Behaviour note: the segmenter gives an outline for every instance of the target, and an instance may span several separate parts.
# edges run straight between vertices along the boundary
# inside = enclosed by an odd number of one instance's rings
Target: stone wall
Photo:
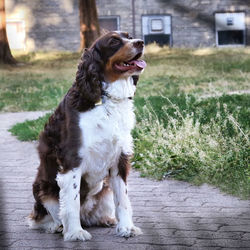
[[[131,34],[135,33],[136,38],[142,38],[142,15],[157,14],[166,14],[171,15],[172,23],[172,45],[175,47],[194,47],[215,46],[215,31],[214,16],[215,12],[238,11],[244,11],[246,15],[247,35],[247,44],[250,45],[250,0],[153,0],[96,0],[99,17],[119,16],[121,30],[127,31]],[[6,0],[6,9],[7,19],[22,19],[25,21],[26,45],[26,50],[66,50],[75,51],[79,49],[80,43],[78,0]],[[134,1],[135,13],[133,26],[133,20],[132,1]]]
[[[74,0],[6,0],[6,16],[8,20],[17,20],[22,19],[25,21],[26,43],[26,50],[64,50],[75,51],[79,49],[80,45],[80,39],[78,7],[78,1]]]
[[[171,0],[135,0],[135,36],[142,39],[142,29],[141,25],[142,15],[155,14],[167,14],[172,16],[172,41],[174,47],[186,47],[215,46],[215,29],[214,16],[215,12],[221,12],[234,11],[232,12],[242,11],[246,13],[247,35],[247,44],[250,45],[250,0]],[[99,15],[119,15],[121,23],[120,30],[125,30],[133,34],[132,11],[132,0],[127,1],[121,0],[112,1],[110,0],[97,0],[98,10]],[[125,9],[124,5],[128,5]]]

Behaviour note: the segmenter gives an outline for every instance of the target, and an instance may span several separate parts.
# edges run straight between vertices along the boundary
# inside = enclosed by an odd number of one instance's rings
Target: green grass
[[[15,68],[8,66],[0,65],[0,112],[9,112],[43,110],[48,110],[52,109],[56,106],[72,84],[74,79],[77,64],[80,57],[80,53],[55,52],[51,53],[35,53],[16,55],[17,60],[24,62],[24,64]]]
[[[200,50],[159,48],[153,45],[147,47],[147,52],[145,56],[148,66],[140,79],[140,83],[137,90],[137,96],[144,97],[159,95],[159,92],[164,95],[169,96],[181,93],[200,95],[226,93],[230,91],[243,90],[249,89],[250,69],[250,49],[198,49]],[[28,54],[14,53],[18,61],[24,62],[23,66],[15,67],[0,65],[0,112],[17,111],[46,110],[53,109],[73,83],[78,62],[80,57],[79,53],[58,52],[42,53],[37,53],[33,52]]]
[[[142,172],[142,176],[153,177],[160,180],[165,178],[172,177],[180,180],[189,181],[196,184],[209,183],[221,188],[223,190],[235,195],[245,198],[250,198],[250,176],[249,153],[250,153],[249,134],[250,100],[249,95],[236,95],[232,96],[224,95],[225,96],[214,98],[209,98],[205,100],[198,100],[193,96],[180,96],[176,99],[163,97],[156,98],[148,98],[145,105],[137,109],[139,119],[136,129],[134,130],[135,146],[134,167]]]
[[[35,120],[28,120],[22,123],[18,123],[13,126],[9,131],[14,135],[21,141],[29,141],[38,140],[40,132],[43,130],[45,124],[48,120],[48,119],[51,114],[51,113],[46,114],[46,115]]]
[[[226,192],[245,198],[250,198],[249,130],[250,124],[250,94],[231,94],[235,91],[250,91],[250,49],[200,49],[196,50],[160,48],[152,45],[147,47],[145,58],[148,65],[138,84],[135,101],[137,120],[137,125],[133,133],[135,144],[134,168],[140,171],[142,176],[158,179],[173,178],[198,184],[207,183],[214,185]],[[26,64],[16,69],[8,67],[0,69],[0,111],[47,110],[54,109],[73,81],[79,56],[77,53],[31,53],[17,55],[18,60],[23,60]],[[48,117],[48,115],[35,121],[28,121],[14,126],[10,131],[21,140],[36,140]]]

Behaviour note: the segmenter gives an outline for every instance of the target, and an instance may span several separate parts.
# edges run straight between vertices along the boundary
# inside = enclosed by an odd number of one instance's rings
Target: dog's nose
[[[135,48],[143,48],[144,47],[144,43],[143,40],[137,39],[139,40],[136,40],[133,44]]]

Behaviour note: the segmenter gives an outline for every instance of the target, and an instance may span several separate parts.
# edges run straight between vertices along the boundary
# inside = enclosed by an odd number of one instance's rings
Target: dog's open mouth
[[[125,72],[131,70],[136,71],[140,71],[144,69],[147,65],[145,61],[141,59],[139,59],[142,55],[142,53],[138,53],[132,60],[125,62],[115,63],[114,66],[117,70],[121,72]]]

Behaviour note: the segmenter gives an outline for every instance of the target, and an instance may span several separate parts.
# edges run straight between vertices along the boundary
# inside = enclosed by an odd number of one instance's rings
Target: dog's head
[[[141,58],[144,52],[144,44],[142,40],[138,39],[133,39],[125,32],[109,32],[95,41],[91,47],[85,50],[82,56],[81,61],[79,64],[76,76],[75,86],[77,86],[81,94],[81,98],[84,98],[86,102],[89,101],[93,105],[100,99],[102,91],[102,82],[104,81],[110,84],[115,81],[124,78],[133,77],[134,83],[136,85],[139,75],[147,65]]]
[[[93,46],[99,53],[104,63],[103,71],[105,80],[112,83],[120,78],[127,78],[127,77],[140,74],[146,66],[146,64],[141,58],[144,52],[144,42],[139,39],[132,39],[127,32],[110,32],[104,36],[99,39]]]

